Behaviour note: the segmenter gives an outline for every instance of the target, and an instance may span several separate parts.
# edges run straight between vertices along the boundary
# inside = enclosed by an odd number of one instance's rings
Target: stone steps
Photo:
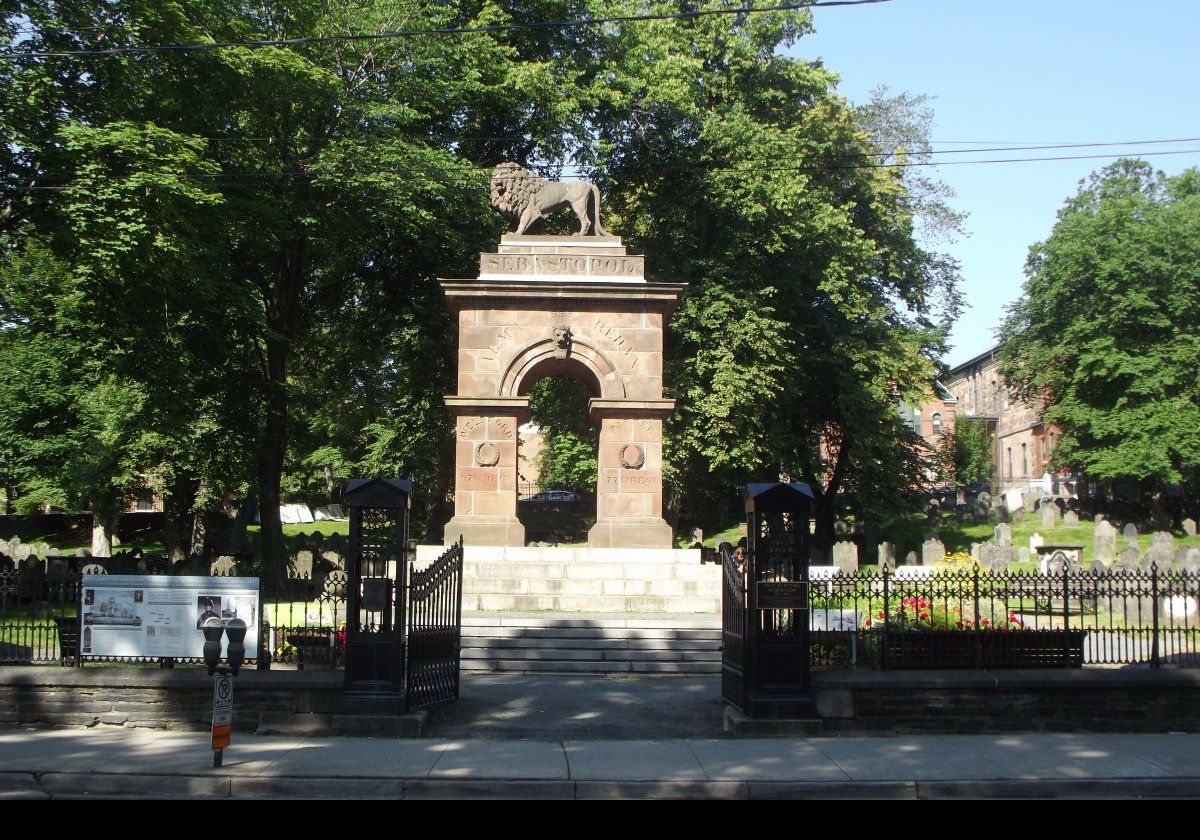
[[[705,615],[684,619],[675,614],[633,618],[599,614],[591,616],[575,614],[525,616],[512,613],[464,614],[462,634],[462,671],[475,672],[601,674],[634,673],[659,674],[711,674],[720,672],[721,645],[719,616]]]

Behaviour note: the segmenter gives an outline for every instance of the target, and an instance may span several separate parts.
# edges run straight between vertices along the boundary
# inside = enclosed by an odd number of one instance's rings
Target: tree
[[[937,448],[936,457],[945,479],[961,487],[971,484],[990,481],[994,474],[994,439],[986,421],[960,416],[955,420],[954,428],[944,432]]]
[[[1072,469],[1101,481],[1136,479],[1159,485],[1187,481],[1195,485],[1200,464],[1200,251],[1200,170],[1193,168],[1170,178],[1141,161],[1121,160],[1090,176],[1061,210],[1049,239],[1030,247],[1023,298],[1011,307],[1000,331],[1001,374],[1018,397],[1044,406],[1044,419],[1063,430],[1053,456],[1053,467]]]
[[[536,383],[529,392],[531,419],[538,426],[542,442],[537,459],[539,482],[543,487],[560,485],[574,489],[586,489],[591,492],[598,474],[598,429],[588,421],[588,401],[590,394],[580,382],[560,377],[548,377]]]

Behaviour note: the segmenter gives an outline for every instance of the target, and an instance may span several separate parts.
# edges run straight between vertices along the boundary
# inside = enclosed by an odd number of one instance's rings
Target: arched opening
[[[518,442],[518,516],[524,526],[526,542],[556,545],[587,545],[588,532],[596,520],[599,430],[589,419],[589,401],[601,396],[600,383],[589,367],[572,358],[547,358],[529,370],[518,384],[518,394],[529,398],[529,420],[521,426]]]

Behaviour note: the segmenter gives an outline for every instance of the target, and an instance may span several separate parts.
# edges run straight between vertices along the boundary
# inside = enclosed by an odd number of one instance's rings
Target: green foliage
[[[1197,482],[1200,459],[1200,172],[1195,169],[1168,178],[1143,162],[1121,160],[1091,177],[1060,211],[1051,238],[1030,248],[1024,298],[1012,307],[1002,327],[1002,373],[1020,398],[1045,405],[1044,418],[1064,433],[1053,455],[1053,467],[1074,469],[1099,480],[1137,479],[1160,483]]]
[[[986,422],[959,415],[955,421],[954,428],[944,432],[938,446],[936,456],[944,478],[960,486],[989,481],[994,474],[994,440]]]
[[[598,430],[588,421],[588,402],[590,395],[585,386],[573,380],[559,377],[548,377],[534,384],[529,393],[531,418],[541,434],[542,444],[536,460],[541,486],[561,486],[590,491],[594,489],[598,473],[597,449],[598,445]]]

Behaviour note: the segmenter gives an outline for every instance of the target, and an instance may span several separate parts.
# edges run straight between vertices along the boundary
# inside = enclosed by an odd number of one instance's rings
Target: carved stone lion
[[[585,181],[559,182],[547,181],[515,163],[507,162],[497,165],[493,170],[491,180],[491,203],[499,211],[517,220],[516,235],[541,232],[545,220],[560,210],[570,207],[581,222],[580,235],[609,235],[600,222],[600,194],[597,186]]]

